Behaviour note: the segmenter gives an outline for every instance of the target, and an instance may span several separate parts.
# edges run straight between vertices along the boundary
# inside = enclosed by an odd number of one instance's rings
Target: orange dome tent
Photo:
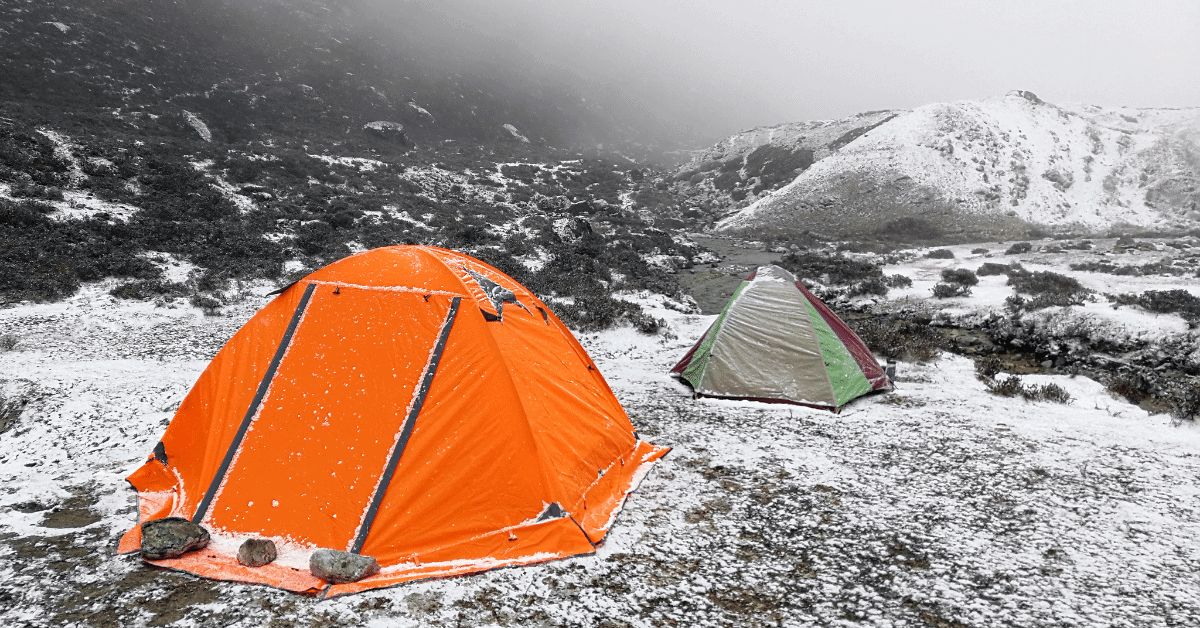
[[[207,549],[154,563],[212,578],[266,584],[304,593],[336,595],[431,577],[442,577],[590,553],[604,537],[628,493],[666,450],[641,440],[598,370],[565,326],[527,289],[492,267],[453,251],[423,246],[395,246],[360,253],[320,269],[286,289],[245,324],[212,360],[179,408],[151,457],[127,479],[140,493],[140,521],[176,516],[204,525],[214,536]],[[355,583],[328,585],[307,572],[307,555],[319,547],[375,556],[382,572]],[[251,536],[271,538],[282,548],[278,561],[251,569],[236,562],[237,545]],[[140,543],[139,525],[124,535],[119,551],[136,551]]]

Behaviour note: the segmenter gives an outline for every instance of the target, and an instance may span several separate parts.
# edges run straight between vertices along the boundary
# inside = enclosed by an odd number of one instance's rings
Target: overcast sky
[[[539,72],[566,74],[615,100],[718,136],[747,127],[791,121],[842,117],[867,110],[916,107],[931,102],[999,96],[1012,89],[1028,89],[1047,101],[1154,107],[1200,107],[1200,0],[877,0],[602,0],[411,0],[398,4],[400,15],[420,13],[437,25],[415,20],[427,34],[458,56],[537,67]]]

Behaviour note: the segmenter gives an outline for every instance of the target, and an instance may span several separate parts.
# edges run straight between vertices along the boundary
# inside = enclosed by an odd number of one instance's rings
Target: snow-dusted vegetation
[[[634,123],[560,84],[510,72],[501,61],[471,72],[354,21],[356,3],[319,0],[49,1],[0,3],[0,511],[0,624],[24,626],[832,626],[1200,626],[1199,432],[1200,392],[1200,173],[1197,163],[1200,111],[1048,103],[1028,92],[751,129],[687,153]],[[198,374],[229,337],[280,288],[354,252],[398,244],[436,245],[475,255],[528,287],[574,330],[642,434],[674,449],[646,478],[595,555],[318,601],[279,591],[158,570],[114,551],[118,537],[136,522],[135,495],[123,478],[146,459]],[[808,408],[695,398],[666,372],[705,330],[743,277],[765,262],[783,265],[843,317],[881,361],[897,360],[896,389],[856,400],[837,415]],[[401,17],[412,3],[381,3]]]
[[[580,336],[643,435],[675,448],[632,495],[610,537],[596,555],[460,578],[422,582],[322,602],[262,587],[217,582],[145,568],[135,556],[114,556],[115,539],[135,522],[134,492],[120,479],[145,459],[189,386],[224,340],[263,302],[270,285],[251,286],[223,317],[205,317],[186,305],[161,307],[110,297],[104,284],[87,286],[63,302],[0,310],[0,332],[19,339],[0,362],[5,407],[0,444],[4,546],[0,577],[6,621],[27,625],[402,625],[837,625],[1188,625],[1200,620],[1195,574],[1200,552],[1194,512],[1197,432],[1121,399],[1086,377],[1061,374],[1022,375],[1027,385],[1056,385],[1072,397],[1068,404],[997,397],[978,376],[971,360],[947,353],[923,363],[900,362],[895,392],[858,399],[841,414],[788,406],[697,399],[665,373],[713,317],[679,313],[660,297],[629,295],[665,325],[650,339],[629,326]]]

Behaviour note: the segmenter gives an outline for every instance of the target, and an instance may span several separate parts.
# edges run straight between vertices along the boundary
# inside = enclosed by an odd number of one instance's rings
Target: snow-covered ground
[[[111,299],[107,285],[89,285],[65,302],[0,309],[0,333],[18,337],[17,349],[0,354],[0,389],[7,398],[28,400],[18,419],[0,437],[0,625],[341,626],[561,625],[578,626],[1200,626],[1200,431],[1112,398],[1095,381],[1058,375],[1025,376],[1065,387],[1075,398],[1069,406],[1004,399],[986,394],[968,359],[948,356],[927,364],[901,363],[896,392],[859,399],[839,415],[797,407],[696,399],[665,373],[713,319],[649,304],[651,314],[668,324],[656,337],[624,328],[580,337],[646,439],[675,448],[632,495],[607,541],[596,555],[319,601],[271,589],[213,581],[147,568],[135,557],[112,554],[119,535],[135,522],[134,493],[122,479],[148,455],[181,399],[217,348],[267,299],[265,283],[220,317],[206,317],[181,302],[175,308]]]

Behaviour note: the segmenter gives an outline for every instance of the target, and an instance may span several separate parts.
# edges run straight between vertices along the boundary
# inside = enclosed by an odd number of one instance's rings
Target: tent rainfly
[[[606,534],[625,499],[665,449],[641,440],[595,365],[566,327],[527,289],[494,268],[457,252],[425,246],[394,246],[360,253],[318,270],[289,287],[250,319],[215,356],[180,406],[153,454],[128,479],[139,492],[140,521],[179,516],[205,526],[213,534],[209,548],[153,563],[213,578],[263,584],[310,594],[331,596],[431,577],[442,577],[591,553]],[[382,571],[357,582],[329,585],[308,572],[308,556],[319,547],[374,556]],[[277,561],[253,569],[236,561],[238,544],[251,536],[272,539],[280,549]],[[141,542],[139,525],[122,537],[120,551],[136,551]]]
[[[870,351],[851,329],[787,271],[777,266],[767,265],[759,268],[740,284],[716,320],[671,372],[691,385],[696,395],[798,404],[837,410],[856,397],[890,386],[891,382]]]

